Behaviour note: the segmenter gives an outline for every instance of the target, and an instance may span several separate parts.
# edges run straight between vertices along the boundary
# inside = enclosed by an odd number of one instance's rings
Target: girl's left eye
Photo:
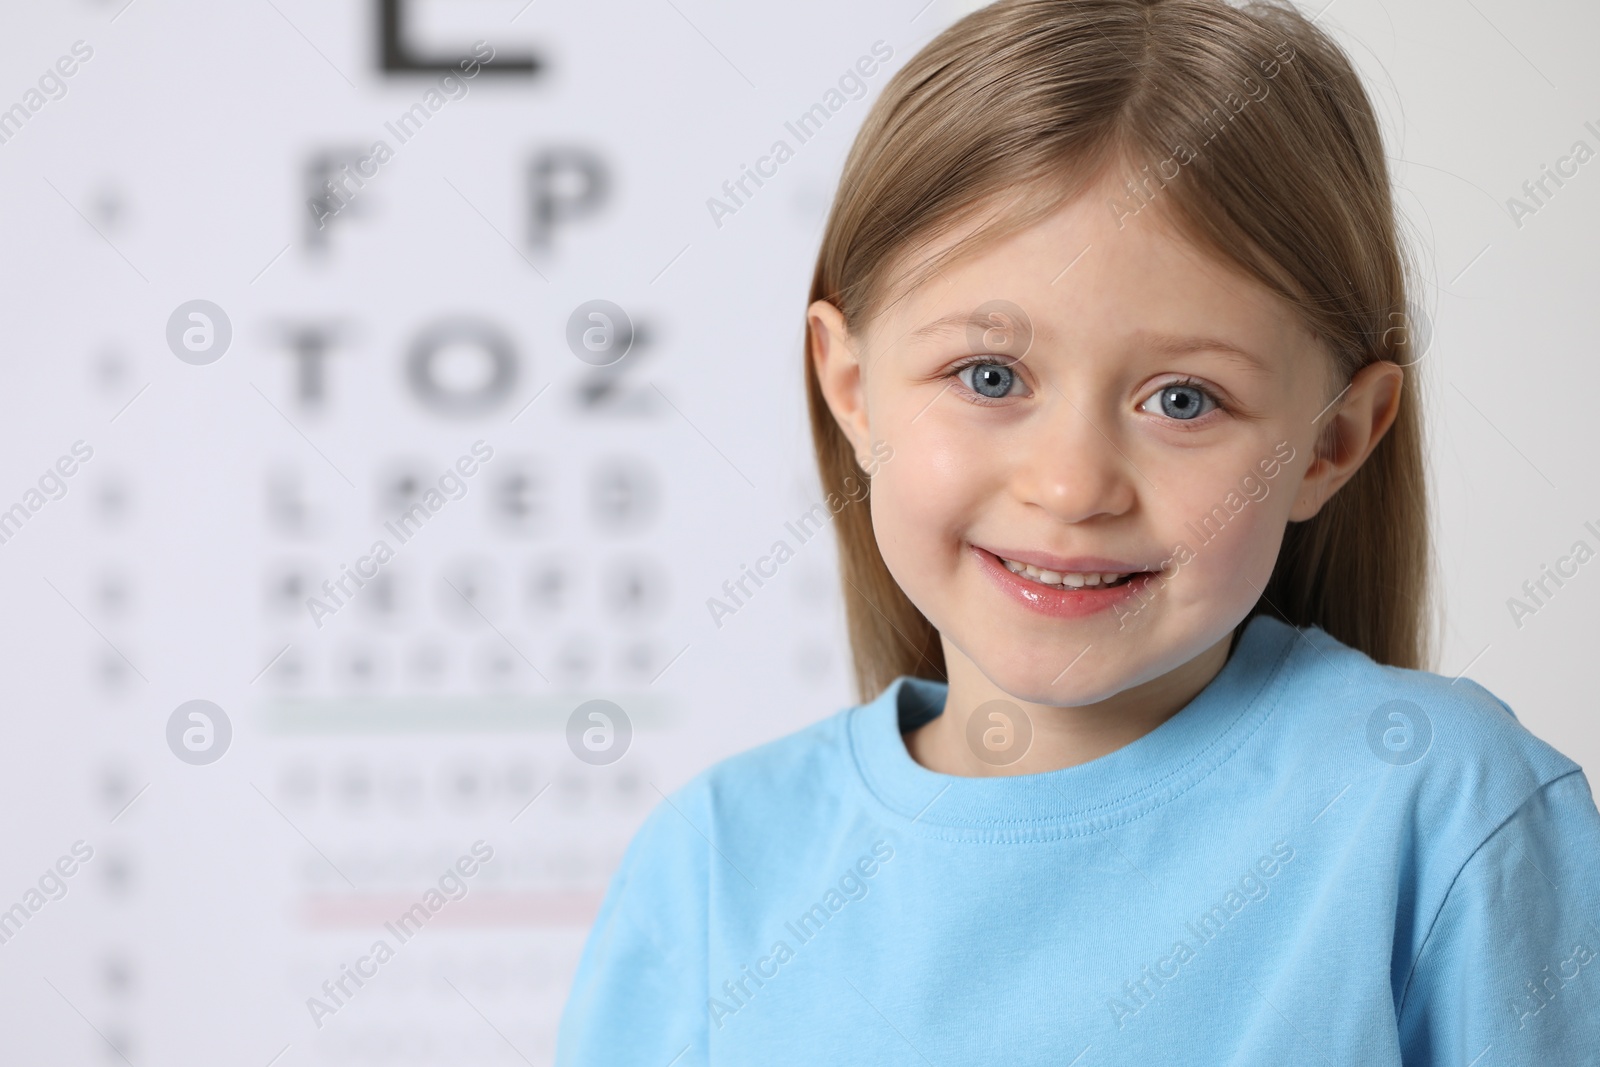
[[[1154,393],[1140,406],[1140,410],[1162,415],[1178,421],[1195,421],[1221,406],[1209,392],[1195,383],[1187,381],[1170,382]],[[1152,402],[1160,406],[1158,410],[1150,410]]]
[[[991,361],[976,361],[957,368],[956,375],[963,385],[978,397],[987,400],[997,400],[1009,396],[1015,387],[1024,385],[1019,374],[1008,364]]]

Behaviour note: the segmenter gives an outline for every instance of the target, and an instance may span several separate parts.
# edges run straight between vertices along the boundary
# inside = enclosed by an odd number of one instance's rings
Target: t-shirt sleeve
[[[706,967],[706,843],[673,799],[658,805],[636,834],[612,878],[581,955],[558,1030],[555,1061],[558,1067],[646,1064],[656,1067],[690,1067],[707,1062]]]
[[[1585,774],[1575,769],[1540,788],[1481,843],[1459,871],[1421,948],[1400,1006],[1400,1036],[1405,1067],[1484,1067],[1489,1064],[1600,1065],[1600,819]]]

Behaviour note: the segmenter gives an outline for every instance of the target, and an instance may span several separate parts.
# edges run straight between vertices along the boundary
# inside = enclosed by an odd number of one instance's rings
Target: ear
[[[1299,493],[1289,516],[1290,521],[1304,521],[1316,515],[1329,498],[1354,475],[1392,425],[1398,413],[1404,373],[1398,365],[1389,361],[1377,361],[1362,368],[1356,373],[1335,410],[1323,418],[1330,420],[1319,434],[1316,455],[1302,477]]]
[[[861,363],[855,342],[851,337],[840,310],[830,302],[818,300],[807,308],[811,342],[810,354],[821,390],[836,421],[852,446],[859,460],[870,453],[870,436]]]

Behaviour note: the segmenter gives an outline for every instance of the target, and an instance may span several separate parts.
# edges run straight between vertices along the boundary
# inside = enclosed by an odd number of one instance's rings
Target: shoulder
[[[672,791],[663,793],[629,846],[623,867],[645,865],[658,874],[667,867],[686,877],[696,871],[703,882],[708,867],[752,879],[769,843],[777,839],[798,847],[806,835],[824,834],[838,812],[854,795],[854,762],[849,734],[850,717],[864,709],[860,705],[842,709],[811,725],[713,763]]]
[[[1456,777],[1474,771],[1484,774],[1485,799],[1509,805],[1507,814],[1542,785],[1580,769],[1574,761],[1526,729],[1508,704],[1487,688],[1465,676],[1449,677],[1429,671],[1382,665],[1316,627],[1304,627],[1301,651],[1302,675],[1297,681],[1304,697],[1307,688],[1326,695],[1321,704],[1335,714],[1343,730],[1357,724],[1369,755],[1392,766],[1429,765]]]
[[[1461,907],[1481,907],[1496,925],[1519,911],[1505,893],[1518,863],[1550,874],[1533,874],[1519,891],[1572,901],[1576,886],[1596,887],[1600,868],[1585,858],[1589,872],[1566,880],[1556,873],[1572,869],[1547,857],[1592,857],[1600,837],[1600,819],[1587,778],[1577,763],[1528,730],[1502,698],[1472,679],[1382,665],[1316,627],[1286,628],[1280,680],[1272,689],[1273,705],[1261,744],[1248,763],[1286,783],[1313,834],[1341,857],[1356,849],[1375,893],[1394,895],[1395,993],[1402,998],[1414,963],[1451,898]]]
[[[837,791],[836,780],[852,768],[849,733],[849,718],[862,709],[853,706],[836,712],[813,724],[720,760],[700,771],[669,798],[725,823],[740,808],[764,818],[775,809],[785,809]]]
[[[1297,630],[1274,715],[1285,761],[1311,775],[1331,769],[1347,781],[1368,783],[1376,803],[1389,811],[1402,838],[1448,865],[1457,865],[1546,786],[1571,775],[1584,779],[1578,764],[1524,727],[1504,700],[1472,679],[1382,665],[1314,626]]]

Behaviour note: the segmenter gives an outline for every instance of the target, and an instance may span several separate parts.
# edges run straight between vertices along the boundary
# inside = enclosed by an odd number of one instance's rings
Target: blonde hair
[[[849,153],[822,240],[809,299],[835,303],[854,337],[891,300],[956,258],[1046,217],[1109,167],[1127,168],[1128,215],[1153,201],[1184,236],[1285,299],[1330,355],[1335,389],[1371,361],[1416,364],[1404,248],[1400,240],[1380,130],[1363,86],[1341,47],[1293,8],[1268,2],[1233,8],[1220,0],[1000,0],[949,26],[896,73],[874,104]],[[1297,626],[1315,625],[1382,664],[1426,670],[1432,658],[1431,570],[1422,428],[1415,383],[1406,383],[1395,422],[1360,468],[1309,521],[1290,523],[1266,591],[1252,609]],[[865,497],[849,499],[835,523],[857,691],[865,702],[900,674],[944,679],[940,635],[893,580],[879,552]],[[823,489],[843,497],[847,478],[867,479],[820,390],[807,320],[805,373],[810,421]],[[914,244],[975,218],[985,221],[944,254],[901,271],[900,263]]]

